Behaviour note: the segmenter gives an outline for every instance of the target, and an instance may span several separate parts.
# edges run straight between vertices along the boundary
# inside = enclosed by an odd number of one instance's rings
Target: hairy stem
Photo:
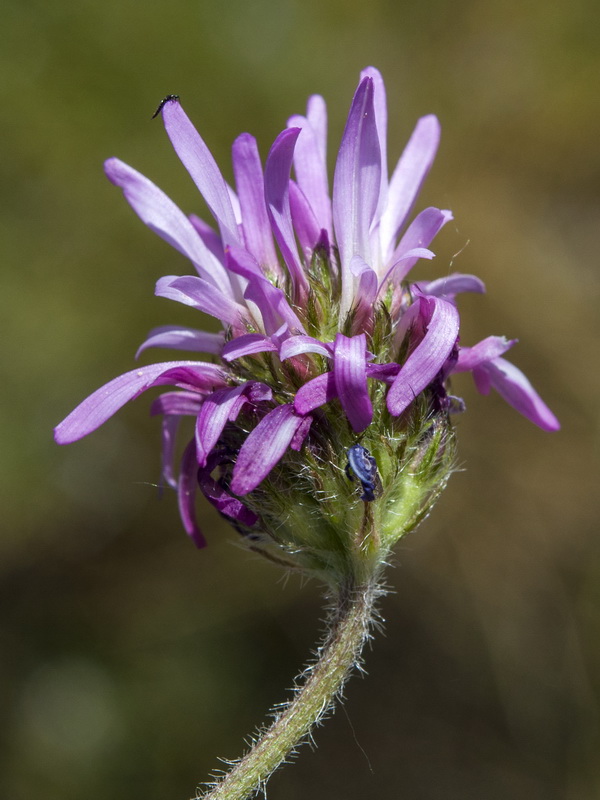
[[[208,792],[198,796],[198,800],[244,800],[260,790],[274,770],[303,742],[313,727],[327,711],[341,690],[353,667],[357,666],[372,617],[376,586],[375,582],[362,586],[346,586],[339,591],[329,618],[329,631],[318,653],[317,661],[304,671],[303,680],[292,699],[271,725],[259,737],[250,751]]]

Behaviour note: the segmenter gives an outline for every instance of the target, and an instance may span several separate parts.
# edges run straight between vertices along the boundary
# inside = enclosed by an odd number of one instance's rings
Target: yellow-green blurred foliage
[[[357,800],[370,797],[427,800],[589,800],[600,796],[598,716],[600,536],[598,529],[598,223],[600,207],[599,18],[595,0],[472,0],[405,2],[394,0],[170,0],[78,0],[4,0],[2,7],[1,87],[2,399],[0,582],[1,797],[11,800],[155,800],[187,798],[223,757],[234,757],[269,705],[281,700],[319,632],[319,587],[281,580],[276,570],[235,546],[236,537],[210,509],[203,512],[210,547],[197,553],[181,530],[172,493],[157,497],[159,424],[148,418],[149,397],[142,398],[87,440],[64,449],[52,444],[51,429],[86,393],[132,366],[135,349],[151,326],[170,323],[199,324],[194,311],[152,297],[157,277],[191,271],[187,263],[139,222],[102,173],[102,159],[116,154],[155,180],[187,211],[203,211],[195,190],[152,113],[163,95],[176,91],[229,178],[230,142],[244,129],[258,136],[264,154],[290,114],[301,111],[310,92],[323,93],[330,107],[330,153],[335,151],[360,68],[374,63],[386,79],[390,112],[390,159],[397,158],[418,116],[435,111],[442,121],[443,144],[420,204],[452,208],[456,219],[436,240],[432,277],[454,269],[483,277],[489,295],[460,297],[464,345],[493,333],[521,339],[512,354],[564,424],[559,435],[544,434],[495,397],[478,397],[468,375],[455,382],[469,409],[459,422],[461,465],[430,521],[400,545],[381,609],[387,624],[367,654],[368,677],[350,682],[347,705],[316,734],[319,750],[304,749],[296,765],[276,774],[269,788],[272,800]]]

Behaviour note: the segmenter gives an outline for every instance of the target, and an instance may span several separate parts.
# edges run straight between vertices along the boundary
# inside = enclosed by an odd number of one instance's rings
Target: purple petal
[[[245,294],[245,300],[255,303],[262,316],[264,330],[270,337],[280,330],[282,324],[286,324],[292,331],[304,331],[302,324],[287,302],[287,297],[283,291],[272,285],[269,281],[260,279],[249,282]]]
[[[175,476],[173,463],[175,446],[177,433],[181,419],[181,416],[165,416],[162,421],[161,442],[161,475],[163,480],[170,486],[175,489],[177,488],[177,480]]]
[[[178,484],[178,501],[181,518],[186,531],[198,548],[206,547],[206,541],[197,523],[195,508],[195,496],[198,485],[197,475],[198,469],[196,458],[194,441],[192,440],[188,445],[183,453]]]
[[[297,115],[290,118],[287,123],[289,128],[300,128],[301,132],[296,143],[293,162],[298,186],[307,200],[316,218],[319,222],[319,227],[327,230],[330,240],[332,231],[331,206],[329,194],[324,135],[311,123],[308,118]],[[317,125],[324,125],[326,133],[326,112],[323,99],[319,97],[320,105],[314,97],[308,102],[314,116],[318,118]],[[324,121],[321,118],[321,114],[325,115]]]
[[[219,234],[206,222],[201,218],[195,214],[189,214],[188,219],[208,249],[220,263],[224,263],[224,250],[223,243]]]
[[[427,387],[441,370],[455,345],[459,329],[459,317],[455,306],[443,300],[435,298],[419,298],[418,302],[428,315],[431,314],[424,337],[407,359],[401,368],[387,395],[387,406],[391,414],[396,416],[406,409],[419,393]]]
[[[337,390],[333,371],[328,371],[305,383],[296,393],[294,401],[294,408],[300,414],[305,415],[337,397]]]
[[[387,203],[388,179],[387,156],[387,104],[385,86],[381,73],[374,67],[370,66],[361,71],[360,76],[361,80],[368,76],[373,80],[374,90],[374,104],[375,118],[378,136],[381,159],[381,174],[379,203],[376,215],[377,220],[380,217]]]
[[[149,415],[153,416],[161,414],[172,416],[177,416],[186,415],[197,416],[206,396],[197,392],[181,391],[175,392],[165,392],[158,397],[152,402]]]
[[[384,264],[388,261],[394,249],[394,242],[412,207],[434,160],[440,137],[440,125],[435,115],[428,115],[419,120],[391,178],[388,196],[388,203],[381,220],[380,233],[383,258]]]
[[[295,145],[300,129],[288,129],[279,134],[272,146],[266,161],[265,172],[265,197],[269,215],[276,239],[288,269],[294,289],[294,301],[302,303],[308,292],[308,284],[300,262],[292,223],[289,199],[289,187],[290,173]]]
[[[334,343],[334,377],[337,394],[343,409],[354,431],[359,434],[371,423],[373,411],[368,391],[366,372],[366,336],[362,334],[350,338],[338,333]]]
[[[416,286],[422,294],[440,297],[454,297],[457,293],[466,292],[485,293],[485,284],[477,277],[473,275],[459,273],[455,273],[442,278],[428,282],[420,283]]]
[[[560,429],[560,424],[557,418],[542,400],[524,374],[514,365],[502,358],[497,358],[482,367],[488,374],[493,388],[500,394],[502,398],[528,419],[545,431],[556,431]]]
[[[416,262],[418,258],[406,259],[407,254],[417,248],[427,248],[442,227],[449,221],[453,219],[452,212],[431,207],[422,211],[412,222],[393,253],[391,260],[393,264],[403,259],[402,269],[395,274],[395,280],[402,280],[412,268]]]
[[[308,415],[303,417],[302,421],[298,427],[290,443],[290,449],[299,452],[309,432],[313,420],[312,416]]]
[[[266,415],[250,433],[241,448],[234,467],[230,490],[236,495],[244,495],[254,490],[268,474],[283,456],[293,440],[299,428],[306,424],[303,417],[296,415],[291,404],[278,406]]]
[[[270,338],[261,334],[244,334],[232,340],[225,345],[222,352],[222,358],[229,362],[242,357],[260,352],[277,351],[278,347]]]
[[[335,168],[333,198],[333,213],[334,225],[342,266],[342,291],[341,316],[345,315],[352,305],[353,293],[353,280],[348,266],[353,255],[360,255],[367,263],[371,262],[369,231],[377,209],[381,182],[381,156],[373,102],[373,79],[365,78],[360,83],[354,97],[344,132]]]
[[[376,379],[391,385],[398,374],[400,367],[400,365],[396,363],[393,362],[385,364],[366,364],[366,374],[368,378]]]
[[[290,210],[294,228],[298,240],[308,262],[310,262],[313,252],[322,235],[322,229],[305,195],[296,183],[290,181],[289,188]]]
[[[191,222],[175,204],[162,191],[143,175],[116,158],[110,158],[105,163],[105,172],[110,181],[121,188],[126,199],[140,218],[147,226],[194,263],[199,273],[204,279],[218,287],[224,293],[231,296],[230,282],[223,266],[206,246]]]
[[[191,328],[171,325],[157,327],[151,330],[146,339],[138,349],[135,358],[137,359],[142,352],[151,347],[173,348],[190,351],[207,353],[219,355],[223,347],[224,339],[224,333],[210,333]]]
[[[509,340],[504,337],[496,336],[490,336],[472,347],[459,348],[458,360],[452,372],[459,372],[470,371],[502,355],[518,342],[518,339]]]
[[[251,527],[255,525],[259,517],[238,499],[229,494],[219,483],[212,478],[207,470],[200,470],[198,477],[199,486],[204,496],[217,510],[221,514],[230,519],[247,527]]]
[[[331,344],[327,344],[307,335],[296,335],[287,339],[280,345],[279,356],[282,361],[306,353],[316,353],[328,358],[332,358],[333,352]]]
[[[233,167],[242,215],[245,246],[263,268],[267,267],[276,273],[280,273],[265,201],[263,171],[256,141],[249,133],[243,133],[233,143]]]
[[[224,245],[240,245],[237,223],[228,188],[215,160],[204,142],[176,99],[164,104],[162,111],[163,119],[167,133],[177,154],[204,198],[219,226]]]
[[[271,389],[264,384],[256,382],[249,382],[233,388],[221,389],[214,392],[206,398],[203,404],[196,423],[196,446],[197,458],[199,466],[205,466],[208,456],[217,443],[227,422],[235,420],[244,404],[248,402],[250,390],[254,389],[254,399],[270,400],[272,396]]]
[[[474,381],[478,392],[483,395],[487,395],[490,393],[492,384],[490,375],[484,367],[475,367],[472,372]]]
[[[326,164],[327,144],[327,110],[325,101],[321,95],[311,95],[308,100],[306,117],[315,133],[321,159],[324,164]]]
[[[241,327],[248,316],[247,310],[240,304],[232,300],[206,281],[196,276],[166,276],[159,279],[156,284],[155,295],[173,300],[195,308],[214,317],[224,323],[229,323],[237,327]]]
[[[374,309],[374,305],[378,290],[378,280],[377,273],[359,256],[353,256],[350,262],[350,272],[358,279],[354,299],[355,311],[353,321],[353,330],[359,331],[366,330],[371,332]]]
[[[168,384],[184,384],[206,390],[225,385],[225,374],[217,365],[186,361],[179,362],[165,362],[144,367],[125,373],[106,384],[87,398],[55,428],[55,441],[59,444],[67,444],[78,440],[94,431],[129,401],[134,399],[151,387]]]

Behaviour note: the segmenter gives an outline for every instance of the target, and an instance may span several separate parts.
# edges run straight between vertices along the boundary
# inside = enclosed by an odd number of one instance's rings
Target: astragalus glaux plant
[[[144,366],[120,376],[91,395],[55,428],[56,442],[66,445],[92,432],[129,401],[151,387],[174,386],[154,399],[150,413],[162,416],[162,476],[176,490],[183,527],[199,548],[207,543],[194,510],[197,490],[229,521],[250,548],[287,568],[319,579],[326,586],[332,607],[328,633],[315,661],[302,676],[294,698],[276,714],[272,726],[260,732],[248,753],[201,795],[209,798],[244,798],[257,791],[330,706],[359,657],[371,620],[383,568],[395,542],[426,517],[455,465],[456,439],[451,416],[464,411],[464,402],[450,391],[453,374],[471,371],[478,391],[486,395],[492,387],[513,407],[544,430],[558,430],[559,423],[522,373],[503,357],[516,341],[493,335],[470,347],[460,344],[457,294],[485,291],[479,277],[457,273],[413,283],[408,274],[419,259],[432,259],[431,242],[453,214],[430,206],[411,218],[413,206],[436,153],[441,129],[435,116],[421,118],[389,179],[387,165],[385,86],[377,69],[367,67],[360,76],[337,156],[331,194],[326,165],[326,104],[319,95],[309,98],[306,116],[294,116],[273,143],[263,168],[254,137],[242,133],[233,144],[234,191],[224,179],[212,155],[173,95],[165,99],[159,109],[172,144],[215,219],[216,229],[195,215],[187,216],[147,178],[114,157],[105,163],[106,172],[144,223],[191,261],[197,274],[160,278],[155,294],[196,308],[221,322],[218,334],[169,324],[152,330],[137,354],[155,346],[205,354],[203,360],[177,360]],[[177,433],[188,417],[192,421],[177,469],[174,465]]]

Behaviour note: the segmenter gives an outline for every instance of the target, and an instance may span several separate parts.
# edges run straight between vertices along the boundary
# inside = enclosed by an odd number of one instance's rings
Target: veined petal
[[[207,353],[215,355],[220,355],[224,342],[224,333],[210,333],[191,328],[172,325],[167,325],[153,328],[146,339],[138,349],[136,356],[136,360],[142,352],[151,347],[175,348],[183,350]]]
[[[477,276],[473,275],[458,273],[454,273],[445,277],[428,282],[423,283],[419,282],[416,287],[422,294],[440,297],[453,297],[459,293],[466,292],[485,293],[485,284]]]
[[[267,158],[265,169],[265,198],[272,227],[278,244],[288,269],[294,290],[294,301],[302,303],[308,292],[308,284],[301,265],[293,229],[289,200],[289,187],[290,173],[296,141],[301,129],[293,128],[283,131],[275,140]]]
[[[296,415],[291,404],[279,405],[267,414],[250,433],[241,448],[234,467],[230,486],[233,494],[244,495],[254,490],[280,460],[288,448],[299,428],[305,424],[304,417]]]
[[[219,226],[224,245],[240,245],[240,240],[234,211],[231,201],[229,189],[212,154],[183,110],[177,99],[172,99],[163,106],[162,115],[166,131],[177,154],[208,205]]]
[[[513,364],[500,357],[489,362],[481,368],[488,373],[492,387],[500,394],[502,398],[528,419],[545,431],[555,431],[560,429],[560,424],[557,418],[540,397],[524,374]]]
[[[362,334],[352,337],[347,337],[342,334],[337,333],[334,345],[334,377],[337,395],[353,430],[357,433],[361,432],[371,423],[373,411],[368,391],[366,372],[366,335]]]
[[[201,277],[220,289],[223,293],[231,297],[232,293],[229,279],[223,265],[206,246],[191,222],[167,195],[147,178],[117,158],[110,158],[105,163],[105,173],[111,182],[122,189],[126,199],[136,213],[147,226],[193,262]]]
[[[380,233],[383,262],[388,263],[394,249],[394,242],[412,207],[435,158],[440,138],[440,125],[435,115],[428,115],[419,120],[403,153],[400,158],[390,181],[387,206],[381,220]]]
[[[233,388],[220,389],[214,392],[205,399],[197,419],[195,431],[197,460],[200,466],[205,466],[208,456],[217,443],[227,422],[235,420],[244,404],[249,401],[249,394],[254,385],[254,398],[259,397],[263,400],[271,400],[272,392],[268,386],[255,382],[249,382]]]
[[[222,369],[212,364],[188,361],[156,363],[128,372],[114,379],[90,395],[55,428],[55,441],[59,444],[66,444],[79,440],[99,427],[129,401],[134,399],[151,387],[168,384],[177,385],[184,384],[204,390],[211,390],[217,387],[226,385],[226,376]]]
[[[417,301],[430,317],[424,337],[402,366],[387,395],[387,406],[390,413],[396,416],[406,409],[419,393],[427,387],[441,370],[455,345],[459,330],[459,317],[455,305],[436,298],[420,298]]]
[[[470,371],[502,355],[517,343],[517,339],[509,340],[501,336],[490,336],[471,347],[460,347],[458,355],[458,360],[452,371],[459,372]]]
[[[337,397],[337,390],[333,371],[328,371],[305,383],[296,393],[294,401],[294,408],[300,414],[304,415],[329,402]]]
[[[249,355],[261,352],[274,351],[278,351],[278,345],[273,342],[270,337],[260,334],[244,334],[229,341],[224,347],[222,353],[222,358],[227,362]]]
[[[195,452],[195,444],[193,439],[188,445],[183,453],[178,484],[178,503],[181,517],[185,530],[198,548],[206,547],[206,541],[197,523],[195,508],[195,497],[198,485],[197,477],[198,467]]]
[[[159,279],[156,284],[155,295],[173,300],[198,309],[223,322],[239,327],[248,316],[248,312],[243,306],[227,297],[220,291],[203,279],[195,276],[166,276]]]
[[[342,295],[340,315],[343,319],[351,306],[354,292],[353,277],[349,270],[350,259],[355,255],[361,256],[368,264],[371,260],[369,233],[378,205],[381,180],[381,156],[373,100],[373,80],[367,76],[360,83],[354,97],[344,132],[335,168],[333,196],[333,214],[334,226],[342,267]]]
[[[277,274],[281,272],[273,241],[265,200],[263,171],[255,138],[247,133],[242,133],[234,142],[232,150],[233,158],[233,167],[241,210],[245,246],[263,268],[267,267]]]
[[[319,222],[319,227],[326,230],[331,241],[332,235],[331,204],[329,194],[324,135],[311,122],[307,117],[296,115],[288,119],[288,127],[301,129],[295,148],[293,162],[298,186],[307,200],[316,218]],[[313,118],[317,117],[317,125],[323,125],[326,134],[326,110],[322,98],[313,97],[309,102],[309,107],[312,111]],[[323,113],[325,117],[321,119]]]
[[[452,212],[431,207],[420,212],[410,225],[401,239],[392,256],[391,263],[397,263],[403,258],[402,270],[395,272],[395,280],[403,280],[418,259],[415,257],[406,259],[407,254],[417,248],[427,248],[442,227],[449,221],[453,219]]]

